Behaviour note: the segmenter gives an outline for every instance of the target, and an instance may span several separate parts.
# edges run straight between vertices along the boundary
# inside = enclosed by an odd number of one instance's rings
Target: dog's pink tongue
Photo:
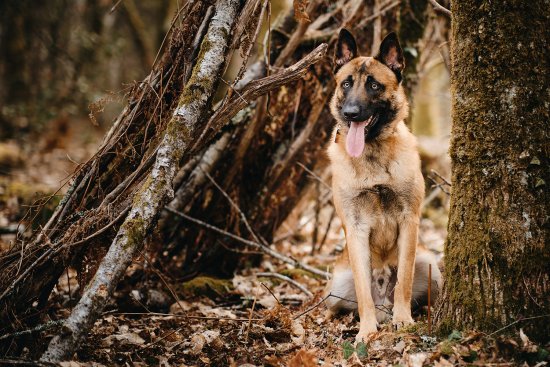
[[[365,143],[365,138],[364,134],[365,128],[367,121],[361,122],[352,122],[349,129],[346,140],[346,149],[349,155],[353,157],[359,157],[364,149]]]

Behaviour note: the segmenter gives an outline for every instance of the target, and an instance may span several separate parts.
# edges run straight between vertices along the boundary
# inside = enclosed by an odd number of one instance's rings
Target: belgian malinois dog
[[[404,56],[396,34],[390,32],[382,42],[376,57],[362,57],[358,55],[356,41],[349,31],[341,29],[335,54],[336,90],[330,104],[331,111],[337,122],[327,151],[331,161],[334,204],[345,231],[346,247],[335,265],[332,278],[325,292],[335,297],[328,297],[329,316],[338,310],[359,308],[360,326],[356,341],[367,340],[377,329],[377,324],[386,318],[383,307],[393,311],[392,322],[395,327],[413,323],[411,301],[420,301],[426,296],[428,265],[432,263],[432,298],[436,297],[441,278],[435,257],[427,250],[416,248],[421,206],[424,195],[424,184],[416,140],[404,123],[408,113],[408,104],[401,81],[404,67]]]

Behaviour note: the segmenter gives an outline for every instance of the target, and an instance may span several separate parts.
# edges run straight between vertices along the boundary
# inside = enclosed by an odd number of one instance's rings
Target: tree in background
[[[549,41],[543,34],[550,16],[550,8],[543,2],[528,2],[517,0],[501,3],[469,0],[452,2],[452,68],[451,82],[453,105],[452,114],[453,124],[450,154],[452,159],[452,198],[445,257],[445,282],[444,297],[436,314],[441,330],[470,327],[491,332],[512,324],[523,328],[528,335],[545,341],[550,337],[550,250],[548,205],[550,201],[548,186],[550,182],[549,167],[549,102],[550,68],[548,55]]]

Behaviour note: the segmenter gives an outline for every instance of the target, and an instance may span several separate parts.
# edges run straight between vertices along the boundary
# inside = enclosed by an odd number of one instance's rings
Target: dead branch
[[[298,282],[291,278],[278,273],[270,272],[259,272],[255,274],[258,277],[273,277],[284,281],[287,282],[295,287],[311,298],[313,295],[307,288]]]
[[[53,338],[41,360],[51,362],[56,362],[72,355],[82,338],[102,311],[113,290],[126,269],[143,245],[143,240],[150,230],[167,199],[173,195],[171,186],[178,165],[186,149],[190,144],[196,132],[200,127],[200,119],[208,107],[208,102],[215,89],[216,81],[223,69],[230,40],[229,37],[235,21],[240,2],[236,0],[221,0],[216,5],[216,10],[203,44],[205,51],[203,57],[195,66],[193,72],[196,76],[185,87],[177,107],[167,127],[165,135],[158,150],[156,160],[151,171],[140,190],[134,197],[132,207],[126,219],[120,228],[114,240],[82,297],[64,324],[64,333]],[[196,93],[197,89],[203,92]]]
[[[56,326],[61,325],[62,321],[58,320],[54,321],[50,321],[43,324],[37,325],[36,327],[29,329],[7,334],[0,336],[0,341],[6,339],[11,338],[15,338],[21,336],[32,334],[32,333],[47,330]]]

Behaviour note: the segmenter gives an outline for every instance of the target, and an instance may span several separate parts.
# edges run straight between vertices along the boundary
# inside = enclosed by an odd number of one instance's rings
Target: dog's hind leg
[[[347,247],[337,262],[333,271],[332,278],[328,283],[325,289],[324,296],[326,298],[325,303],[327,307],[326,319],[327,319],[338,313],[347,311],[356,310],[358,306],[355,290],[355,286],[352,272],[348,257]]]

